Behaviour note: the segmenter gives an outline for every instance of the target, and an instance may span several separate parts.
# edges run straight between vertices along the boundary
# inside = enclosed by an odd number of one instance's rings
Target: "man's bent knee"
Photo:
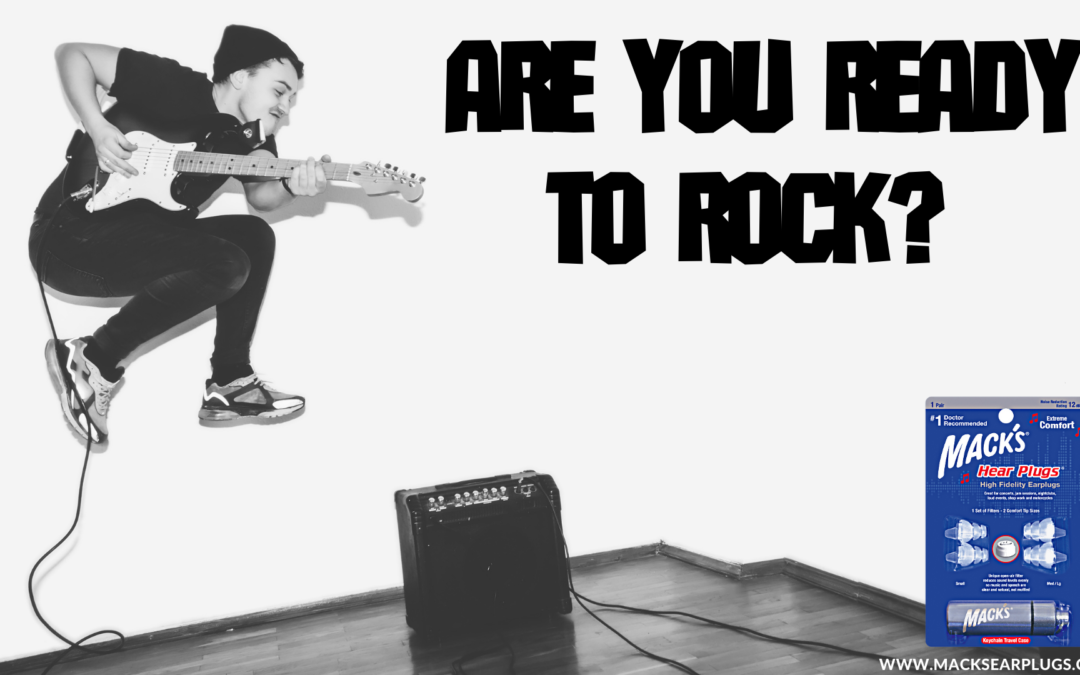
[[[252,258],[273,258],[276,245],[276,236],[272,227],[262,218],[253,215],[237,216],[243,220],[240,220],[236,229],[238,235],[236,241]]]
[[[220,296],[224,299],[232,296],[242,288],[251,271],[251,266],[248,256],[241,250],[237,248],[232,255],[213,261],[202,269],[204,281],[210,289],[213,289],[212,294]]]

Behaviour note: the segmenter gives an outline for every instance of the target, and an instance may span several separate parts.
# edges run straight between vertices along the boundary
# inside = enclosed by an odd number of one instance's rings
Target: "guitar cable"
[[[587,607],[585,602],[600,607],[662,617],[686,617],[713,626],[743,633],[764,640],[786,644],[821,648],[858,657],[877,659],[890,658],[879,654],[864,652],[826,643],[777,637],[748,628],[721,622],[681,611],[660,611],[595,601],[577,592],[573,583],[568,548],[562,527],[553,503],[542,486],[537,482],[538,490],[545,498],[558,531],[564,554],[569,589],[579,604],[590,616],[643,655],[692,675],[701,675],[685,664],[647,651],[630,640]],[[76,649],[96,655],[115,653],[123,649],[126,639],[119,631],[111,629],[99,630],[73,642],[57,630],[41,615],[34,593],[34,578],[40,565],[71,536],[78,524],[81,514],[83,492],[92,444],[91,436],[88,431],[83,464],[80,477],[75,517],[67,533],[36,561],[29,575],[28,582],[29,599],[36,617],[52,634],[69,646],[57,655],[41,674],[46,675],[70,653]],[[56,212],[41,225],[45,228],[37,257],[37,264],[39,289],[53,338],[60,342],[44,290],[44,255],[54,227],[53,220],[73,198],[69,197],[61,203]],[[452,665],[454,675],[465,675],[463,662],[508,648],[511,654],[510,671],[514,672],[516,656],[510,643],[500,632],[503,645],[493,649],[467,654],[454,661]],[[120,641],[107,647],[96,647],[82,643],[102,635],[114,635]],[[66,368],[61,368],[65,389],[64,395],[77,390]],[[80,410],[90,425],[90,417],[81,396],[76,396]],[[95,170],[95,189],[97,186],[98,170]]]
[[[536,486],[547,502],[561,542],[566,562],[567,578],[570,592],[577,600],[579,605],[594,619],[606,627],[617,636],[643,655],[692,675],[701,675],[697,671],[682,663],[650,652],[635,644],[588,608],[583,601],[599,607],[655,616],[668,617],[683,617],[699,621],[711,626],[730,630],[768,641],[798,646],[814,647],[863,658],[878,659],[887,659],[892,658],[880,654],[858,651],[832,644],[813,641],[784,638],[767,634],[748,628],[718,621],[686,612],[653,610],[623,605],[599,602],[586,597],[577,592],[573,583],[568,549],[559,517],[552,501],[538,480]],[[913,670],[910,672],[929,672],[922,670]]]
[[[91,451],[92,441],[88,428],[84,460],[80,477],[75,518],[67,533],[43,555],[35,563],[29,575],[28,588],[31,605],[38,620],[54,635],[69,646],[57,655],[41,674],[46,675],[70,653],[76,649],[93,654],[101,655],[113,653],[123,650],[126,638],[118,631],[110,629],[102,630],[92,633],[76,641],[67,638],[52,626],[42,615],[38,607],[34,592],[34,577],[40,565],[71,536],[78,524],[81,513],[84,485]],[[41,224],[44,229],[37,256],[38,283],[53,339],[59,341],[44,289],[44,254],[48,249],[48,243],[54,228],[54,220],[62,208],[66,207],[73,198],[69,197],[62,202],[54,214]],[[61,372],[63,377],[65,390],[62,395],[75,391],[81,413],[87,421],[88,427],[91,423],[87,409],[74,384],[66,367],[61,364]],[[104,647],[84,645],[86,641],[102,635],[113,635],[120,639],[118,643]],[[97,184],[97,172],[95,172],[95,187]]]
[[[590,616],[640,653],[652,659],[692,675],[701,675],[685,664],[647,651],[630,640],[594,613],[584,602],[600,607],[656,616],[690,618],[709,625],[742,633],[765,640],[785,644],[820,648],[858,657],[876,659],[891,658],[879,654],[860,651],[826,643],[777,637],[748,628],[721,622],[681,611],[660,611],[595,601],[577,592],[573,582],[568,549],[561,523],[552,501],[542,486],[537,482],[538,490],[547,502],[563,548],[569,589],[579,604]],[[75,641],[70,640],[54,628],[41,614],[34,595],[34,577],[40,565],[71,536],[78,524],[81,513],[83,491],[92,444],[88,431],[83,465],[80,478],[75,518],[67,533],[36,561],[29,575],[28,588],[32,608],[38,620],[54,635],[69,646],[54,659],[41,674],[46,675],[72,651],[78,649],[92,654],[101,655],[119,652],[124,648],[126,637],[118,631],[111,629],[100,630]],[[37,258],[38,284],[53,339],[59,341],[44,289],[44,255],[54,227],[53,221],[62,209],[71,201],[70,197],[63,201],[57,211],[42,224],[44,229]],[[506,645],[511,654],[510,669],[512,673],[516,655],[508,640],[500,633],[503,643],[498,648],[466,654],[452,663],[454,675],[465,675],[463,662],[499,651]],[[96,648],[82,643],[102,635],[115,635],[119,642],[106,648]],[[66,368],[61,368],[66,394],[71,391],[78,392]],[[76,396],[81,412],[90,425],[90,418],[81,396]]]

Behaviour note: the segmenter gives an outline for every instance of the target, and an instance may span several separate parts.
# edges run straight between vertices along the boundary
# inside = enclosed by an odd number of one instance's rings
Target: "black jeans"
[[[186,213],[173,213],[133,201],[93,214],[86,213],[81,203],[67,203],[50,219],[36,219],[30,231],[30,260],[40,276],[44,267],[44,282],[59,292],[86,297],[134,297],[93,334],[106,355],[121,360],[141,344],[210,307],[217,306],[217,329],[211,365],[216,368],[248,364],[251,341],[269,278],[275,250],[274,230],[263,219],[249,215],[231,215],[196,219]]]

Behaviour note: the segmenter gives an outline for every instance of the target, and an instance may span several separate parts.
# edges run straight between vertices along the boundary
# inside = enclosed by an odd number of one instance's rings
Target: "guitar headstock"
[[[369,196],[374,196],[392,193],[400,193],[404,199],[410,202],[416,202],[422,197],[424,192],[423,185],[425,178],[401,169],[389,163],[377,163],[364,162],[354,165],[350,165],[348,180],[361,186]]]

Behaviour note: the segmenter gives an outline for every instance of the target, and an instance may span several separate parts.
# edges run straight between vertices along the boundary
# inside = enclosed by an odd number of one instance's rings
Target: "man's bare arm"
[[[65,93],[94,143],[101,169],[107,172],[116,171],[128,176],[135,176],[138,172],[125,161],[137,147],[128,141],[119,130],[104,118],[96,94],[96,86],[100,85],[107,91],[111,89],[115,79],[119,49],[111,46],[82,43],[67,43],[59,46],[55,54],[62,86]]]
[[[280,180],[272,179],[265,181],[251,181],[243,183],[248,203],[258,211],[271,211],[292,200],[294,196],[314,196],[325,191],[327,182],[323,168],[310,156],[306,163],[294,168],[288,180],[291,193],[285,189]],[[256,150],[248,156],[265,157],[273,157],[271,152],[264,150]],[[324,155],[320,162],[331,162],[329,155]]]

